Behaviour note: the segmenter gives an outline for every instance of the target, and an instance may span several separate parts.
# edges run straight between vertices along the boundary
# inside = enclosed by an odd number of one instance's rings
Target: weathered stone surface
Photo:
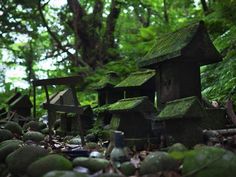
[[[221,148],[202,146],[202,147],[191,151],[188,153],[186,153],[183,164],[182,173],[184,176],[199,177],[208,177],[212,176],[217,177],[231,177],[236,176],[236,155],[231,152]]]
[[[0,129],[0,142],[14,138],[13,137],[13,133],[12,135],[11,131],[4,129]]]
[[[142,163],[140,169],[140,173],[141,175],[146,174],[157,173],[155,172],[165,171],[172,170],[170,171],[177,170],[178,166],[178,165],[177,161],[173,158],[167,153],[166,152],[162,152],[156,151],[158,152],[154,152],[148,155]]]
[[[49,134],[49,128],[45,128],[41,130],[41,133],[45,134]]]
[[[51,155],[50,155],[43,157],[38,160],[34,162],[29,166],[27,170],[27,174],[31,177],[40,177],[49,172],[55,170],[72,170],[72,164],[69,160],[62,156],[57,154],[53,154]]]
[[[192,97],[188,97],[168,102],[167,103],[163,110],[162,110],[158,116],[158,120],[161,121],[172,119],[191,118],[203,118],[205,115],[205,113],[197,97],[193,96]]]
[[[6,157],[11,153],[20,147],[20,144],[24,143],[23,142],[19,140],[7,140],[0,143],[0,163],[3,163],[4,162]]]
[[[156,40],[155,44],[152,46],[150,51],[138,62],[141,67],[149,67],[152,65],[157,65],[162,62],[167,61],[178,58],[180,62],[182,58],[193,61],[197,61],[202,65],[221,61],[221,56],[212,43],[210,39],[205,26],[202,20],[200,23],[187,26],[170,33],[159,36]]]
[[[88,176],[87,174],[77,173],[79,172],[67,171],[60,171],[57,170],[49,172],[42,176],[45,177],[88,177]]]
[[[176,152],[174,151],[181,152],[189,150],[183,145],[184,144],[179,143],[177,143],[173,144],[173,145],[169,147],[168,152]]]
[[[25,130],[38,131],[39,131],[44,128],[47,128],[45,127],[46,125],[44,123],[36,121],[31,121],[27,123],[23,126],[24,131]]]
[[[39,143],[39,142],[44,140],[44,135],[42,133],[35,131],[30,131],[26,132],[23,136],[23,140],[26,141],[30,140],[35,142]]]
[[[132,73],[125,79],[120,82],[120,83],[115,86],[115,88],[122,88],[135,87],[139,87],[146,83],[148,81],[155,76],[155,71],[153,70],[148,70],[144,71],[140,71]]]
[[[14,122],[10,121],[8,121],[4,126],[4,128],[10,131],[14,134],[21,135],[22,133],[22,127],[18,124]]]
[[[83,157],[79,157],[73,160],[73,166],[81,166],[89,169],[90,171],[95,172],[96,172],[105,168],[109,165],[109,161],[105,159],[97,158],[91,158]]]
[[[130,162],[126,162],[122,163],[120,167],[120,171],[126,176],[133,176],[135,173],[136,169],[134,165]]]
[[[17,176],[25,174],[27,169],[30,164],[42,157],[46,156],[48,153],[48,151],[38,146],[34,146],[26,145],[20,148],[19,148],[7,156],[6,161],[8,167],[10,171],[13,175],[17,175]]]
[[[75,137],[71,139],[67,142],[70,144],[80,145],[81,143],[81,138],[79,137]]]

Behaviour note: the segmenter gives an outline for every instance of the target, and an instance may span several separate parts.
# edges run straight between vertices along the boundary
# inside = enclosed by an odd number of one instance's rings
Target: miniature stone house
[[[221,61],[221,56],[212,43],[208,34],[205,26],[202,20],[200,23],[191,25],[168,34],[161,36],[157,39],[156,43],[153,47],[147,54],[139,63],[140,67],[156,69],[157,73],[156,81],[157,99],[158,108],[162,108],[166,102],[181,98],[192,96],[197,96],[201,101],[201,93],[200,70],[200,66],[218,62]]]
[[[114,89],[114,86],[119,82],[119,78],[115,72],[108,72],[106,76],[97,83],[96,88],[96,89],[98,93],[98,105],[101,106],[106,104],[110,104],[115,102],[118,100],[123,98],[123,92],[120,91],[116,89]]]
[[[147,96],[154,104],[155,96],[155,70],[148,70],[144,71],[140,71],[133,73],[132,73],[125,79],[115,86],[115,88],[121,90],[125,92],[125,98],[130,98],[134,97]]]
[[[66,132],[79,132],[78,120],[75,113],[71,113],[61,112],[60,111],[56,113],[57,117],[60,118],[61,122],[60,125],[61,131]],[[73,105],[73,97],[71,89],[66,89],[64,90],[59,92],[51,96],[50,100],[50,104],[61,105]],[[91,106],[81,106],[83,112],[80,116],[80,118],[83,130],[86,132],[88,129],[92,128],[93,122],[93,112]]]
[[[195,144],[202,143],[203,139],[202,132],[202,126],[201,128],[202,120],[206,117],[206,113],[199,100],[196,96],[192,96],[194,97],[188,97],[168,102],[167,102],[165,107],[158,116],[157,120],[158,122],[157,123],[161,124],[164,128],[165,132],[162,132],[163,136],[166,136],[167,144],[168,145],[179,142],[182,143],[187,146],[190,147],[194,146]]]
[[[116,130],[122,131],[124,132],[125,140],[127,146],[136,146],[136,148],[141,149],[145,147],[148,143],[155,141],[157,141],[157,139],[153,137],[151,126],[152,120],[156,119],[157,112],[153,104],[148,98],[149,97],[136,97],[132,98],[122,99],[111,105],[107,109],[112,113],[112,118],[110,124],[111,129]]]
[[[8,99],[7,103],[9,106],[9,110],[13,112],[15,112],[20,115],[24,117],[30,117],[31,115],[31,109],[33,106],[30,100],[28,95],[22,95],[19,93],[14,94],[13,96]]]

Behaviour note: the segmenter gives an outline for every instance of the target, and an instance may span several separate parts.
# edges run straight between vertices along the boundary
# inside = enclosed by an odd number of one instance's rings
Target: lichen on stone
[[[115,86],[116,88],[127,87],[136,87],[141,86],[147,82],[148,81],[155,76],[155,71],[153,70],[147,70],[145,71],[140,71],[133,73],[132,73],[124,80]]]
[[[164,120],[180,118],[200,118],[204,117],[204,111],[197,97],[193,96],[192,97],[188,97],[168,102],[167,103],[163,110],[162,110],[158,116],[157,120]]]

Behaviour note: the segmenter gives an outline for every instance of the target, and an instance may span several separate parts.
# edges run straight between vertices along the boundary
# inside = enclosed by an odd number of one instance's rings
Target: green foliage
[[[223,34],[218,37],[214,42],[216,46],[221,53],[224,57],[222,62],[211,66],[203,67],[201,71],[202,71],[202,73],[203,95],[207,97],[212,100],[225,101],[230,95],[231,94],[233,95],[233,99],[235,102],[236,98],[235,92],[236,84],[236,73],[235,69],[236,65],[236,53],[234,49],[235,49],[236,36],[236,27],[234,26],[233,26]]]

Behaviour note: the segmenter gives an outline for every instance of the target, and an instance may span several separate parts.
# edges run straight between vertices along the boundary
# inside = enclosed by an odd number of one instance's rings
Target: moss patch
[[[48,153],[48,151],[38,146],[35,146],[25,145],[7,156],[6,161],[8,167],[11,173],[14,175],[20,176],[25,174],[27,169],[30,164],[42,157],[47,155]]]
[[[110,110],[108,111],[124,111],[131,110],[135,108],[144,102],[148,100],[148,98],[146,97],[134,97],[136,98],[131,98],[119,100],[119,101],[115,103],[110,105],[108,109]]]
[[[10,131],[14,134],[21,135],[22,133],[22,127],[18,124],[14,122],[10,121],[8,121],[4,126],[4,128]]]
[[[155,71],[153,70],[148,70],[146,71],[141,71],[130,74],[128,77],[117,85],[115,87],[119,88],[120,87],[136,87],[141,86],[155,76]]]
[[[181,99],[179,99],[169,102],[168,101],[166,105],[164,108],[158,116],[157,120],[165,120],[179,118],[188,118],[186,117],[195,118],[200,118],[204,117],[204,112],[199,101],[197,97],[193,96],[194,97],[189,97]]]
[[[26,132],[23,136],[23,140],[25,141],[30,140],[38,143],[39,142],[44,140],[44,135],[42,133],[35,131],[30,131]]]
[[[199,24],[194,24],[189,26],[188,26],[171,33],[165,34],[157,38],[155,43],[151,49],[144,57],[140,62],[139,64],[142,66],[148,65],[156,63],[173,58],[173,57],[177,57],[181,55],[181,49],[188,45],[196,33],[199,26]]]
[[[109,165],[109,161],[105,159],[97,158],[91,158],[83,157],[79,157],[73,160],[73,166],[81,166],[87,168],[93,172],[96,172],[105,168]]]
[[[19,140],[5,140],[7,141],[2,141],[4,142],[0,143],[0,163],[3,163],[4,162],[6,157],[12,152],[19,148],[20,146],[23,142]]]
[[[99,90],[103,89],[107,87],[112,87],[116,85],[116,84],[120,82],[120,79],[116,73],[112,72],[108,72],[99,82],[93,85],[90,86],[93,88]]]
[[[28,167],[27,174],[32,177],[40,177],[49,172],[53,170],[72,170],[72,163],[67,159],[60,155],[56,154],[52,154],[44,157],[34,162]]]

